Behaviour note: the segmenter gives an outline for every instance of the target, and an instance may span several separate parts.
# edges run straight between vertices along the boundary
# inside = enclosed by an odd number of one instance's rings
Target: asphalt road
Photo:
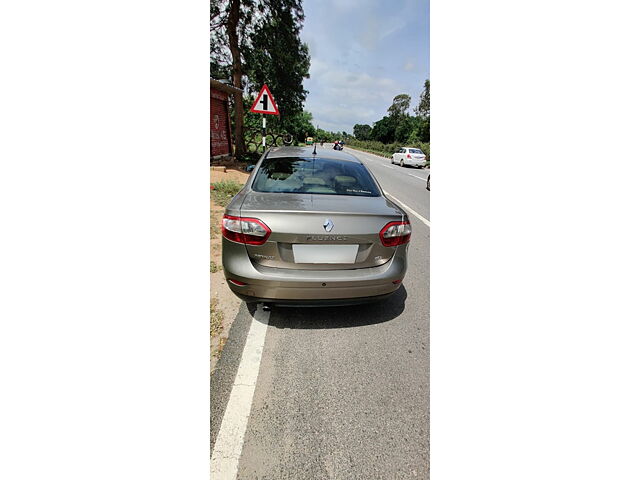
[[[401,167],[398,165],[392,165],[390,159],[348,148],[344,150],[359,158],[370,170],[382,185],[385,192],[390,193],[393,197],[409,207],[428,220],[430,220],[430,195],[426,188],[426,182],[427,178],[430,173],[430,169],[422,169],[410,167]]]
[[[225,441],[221,426],[225,417],[224,431],[228,431],[229,418],[241,418],[238,396],[230,396],[243,353],[248,333],[255,322],[267,324],[261,356],[257,355],[255,386],[244,424],[240,421],[233,431],[236,439],[244,432],[235,467],[238,479],[383,479],[428,478],[429,438],[429,226],[410,212],[413,231],[410,247],[410,267],[402,287],[386,302],[371,305],[334,308],[275,308],[269,313],[250,311],[244,302],[232,327],[229,339],[211,380],[211,442],[218,450]],[[429,192],[425,189],[428,171],[390,165],[390,160],[349,149],[367,165],[387,192],[429,222]]]

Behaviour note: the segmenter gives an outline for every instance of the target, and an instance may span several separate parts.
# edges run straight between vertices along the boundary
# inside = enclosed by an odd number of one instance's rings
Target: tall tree
[[[210,7],[211,55],[211,74],[230,74],[234,87],[244,90],[243,81],[244,69],[243,52],[246,48],[246,43],[254,22],[254,13],[256,6],[256,0],[211,0]],[[235,115],[235,155],[242,155],[245,151],[243,132],[243,120],[244,114],[242,92],[235,92],[233,104]]]
[[[423,91],[420,97],[420,101],[415,110],[415,112],[420,120],[418,131],[419,137],[422,141],[429,142],[430,140],[430,80],[426,78]]]
[[[395,119],[397,119],[402,116],[406,116],[410,106],[411,101],[411,97],[407,94],[400,94],[394,97],[392,105],[388,109],[389,116]]]
[[[232,57],[232,69],[233,85],[237,88],[242,90],[242,65],[239,40],[238,31],[238,25],[240,21],[240,0],[231,0],[230,5],[230,11],[227,22],[226,27],[229,40],[229,45]],[[236,121],[235,125],[236,147],[235,156],[244,154],[244,146],[242,126],[242,119],[244,115],[242,101],[242,91],[237,91],[234,95],[235,113]]]
[[[307,93],[303,86],[304,79],[309,78],[310,58],[308,46],[299,39],[304,19],[302,0],[264,0],[265,14],[258,21],[255,29],[250,37],[252,43],[245,53],[247,60],[247,73],[251,88],[256,92],[266,82],[277,101],[283,127],[290,129],[297,124],[296,116],[302,112]]]
[[[296,115],[303,113],[303,105],[307,92],[303,87],[303,78],[309,78],[310,57],[307,45],[301,42],[300,33],[304,18],[302,0],[211,0],[211,75],[221,75],[233,80],[233,85],[246,91],[257,93],[262,84],[267,83],[278,104],[284,128],[291,128],[297,125]],[[243,137],[244,117],[242,94],[238,93],[234,97],[236,155],[245,152]]]
[[[430,113],[430,80],[426,78],[423,91],[420,97],[420,101],[418,105],[415,110],[415,113],[419,116],[425,118],[429,117]]]

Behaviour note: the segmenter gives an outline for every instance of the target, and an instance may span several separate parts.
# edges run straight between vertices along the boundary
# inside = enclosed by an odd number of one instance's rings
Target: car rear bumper
[[[397,247],[395,254],[389,261],[382,265],[374,267],[348,270],[302,270],[265,267],[255,264],[249,259],[244,245],[236,244],[223,239],[223,267],[228,286],[238,297],[246,301],[259,301],[275,303],[279,301],[286,303],[298,301],[314,304],[347,304],[346,299],[358,303],[379,300],[379,297],[391,294],[399,288],[407,270],[407,244]],[[238,281],[247,284],[242,286],[233,284],[229,280]]]
[[[279,299],[255,297],[243,295],[239,293],[234,292],[240,299],[246,302],[259,302],[269,304],[276,306],[295,307],[321,307],[358,305],[377,302],[388,298],[395,293],[395,291],[387,294],[368,297],[331,299],[307,299],[303,300],[297,299]]]
[[[425,166],[427,165],[426,159],[422,160],[413,160],[405,159],[404,162],[405,165],[412,166],[420,167]]]

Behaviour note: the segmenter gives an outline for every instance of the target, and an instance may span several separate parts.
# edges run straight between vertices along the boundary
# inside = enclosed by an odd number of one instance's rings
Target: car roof
[[[310,158],[313,156],[314,146],[284,146],[271,148],[267,153],[266,158],[280,158],[291,157]],[[330,149],[320,148],[316,148],[316,157],[328,159],[348,161],[358,163],[362,163],[356,157],[346,152]]]

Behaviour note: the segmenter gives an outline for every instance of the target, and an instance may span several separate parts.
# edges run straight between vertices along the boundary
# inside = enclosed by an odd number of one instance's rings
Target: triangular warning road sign
[[[266,84],[264,84],[259,93],[250,111],[254,113],[270,114],[279,115],[279,111],[274,99],[271,93]]]

